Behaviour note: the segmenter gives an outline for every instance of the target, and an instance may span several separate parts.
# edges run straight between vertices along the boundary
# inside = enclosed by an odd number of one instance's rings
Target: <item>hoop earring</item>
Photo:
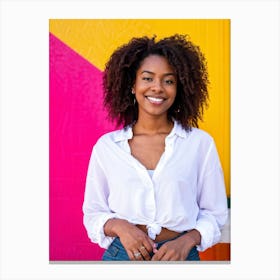
[[[137,104],[136,103],[136,101],[135,92],[133,88],[131,91],[131,94],[134,95],[133,98],[133,105]]]
[[[177,114],[180,113],[181,110],[179,105],[178,108],[173,111]]]

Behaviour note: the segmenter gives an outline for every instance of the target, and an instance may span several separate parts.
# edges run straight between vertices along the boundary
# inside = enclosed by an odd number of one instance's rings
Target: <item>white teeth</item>
[[[162,98],[151,97],[147,97],[149,101],[150,100],[152,102],[154,102],[159,103],[164,101],[164,99]]]

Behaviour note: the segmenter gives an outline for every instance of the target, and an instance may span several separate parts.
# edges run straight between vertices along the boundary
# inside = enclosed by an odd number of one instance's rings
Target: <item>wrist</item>
[[[105,223],[104,228],[104,233],[109,236],[116,237],[116,236],[120,236],[126,226],[129,225],[129,222],[126,220],[114,218],[112,219],[110,219]]]
[[[181,237],[185,239],[185,244],[186,244],[191,248],[197,245],[200,245],[201,241],[201,237],[200,233],[196,230],[192,230],[188,232]]]
[[[201,241],[201,237],[200,232],[195,229],[192,230],[187,233],[187,236],[192,240],[193,244],[193,246],[200,245]]]

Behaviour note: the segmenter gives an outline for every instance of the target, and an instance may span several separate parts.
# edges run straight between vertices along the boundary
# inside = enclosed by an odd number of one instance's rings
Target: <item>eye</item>
[[[166,82],[165,83],[169,85],[171,85],[175,83],[173,80],[169,79],[164,81]]]
[[[152,81],[152,78],[150,77],[143,77],[142,80],[147,81]]]

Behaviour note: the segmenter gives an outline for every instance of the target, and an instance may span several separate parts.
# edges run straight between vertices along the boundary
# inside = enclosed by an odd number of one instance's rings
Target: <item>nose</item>
[[[160,80],[157,80],[155,79],[151,87],[151,90],[155,92],[161,92],[162,90],[162,85]]]

